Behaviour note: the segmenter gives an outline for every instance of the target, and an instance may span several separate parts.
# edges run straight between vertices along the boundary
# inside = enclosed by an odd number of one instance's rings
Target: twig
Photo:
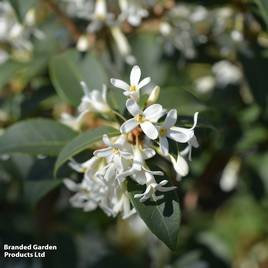
[[[75,41],[77,41],[81,35],[80,31],[77,28],[74,22],[65,14],[53,0],[43,0],[43,1],[50,9],[52,11],[59,17],[70,33]]]

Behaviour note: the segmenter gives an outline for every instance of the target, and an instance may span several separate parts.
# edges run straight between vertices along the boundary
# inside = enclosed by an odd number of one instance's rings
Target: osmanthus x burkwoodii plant
[[[188,128],[180,127],[181,122],[177,122],[177,111],[170,106],[168,111],[160,103],[167,105],[174,102],[173,98],[178,98],[178,103],[183,93],[179,90],[170,90],[166,88],[160,93],[160,87],[153,85],[149,77],[142,79],[141,70],[137,65],[133,67],[130,73],[130,81],[126,82],[114,78],[110,80],[111,85],[91,86],[97,81],[107,82],[107,79],[98,79],[106,74],[93,56],[87,56],[79,66],[76,55],[71,50],[51,61],[50,73],[53,84],[60,97],[78,106],[76,115],[64,114],[60,122],[52,119],[41,118],[29,119],[17,123],[8,128],[0,138],[0,155],[4,158],[13,153],[21,153],[56,158],[54,172],[56,180],[48,179],[39,183],[29,184],[30,190],[35,193],[33,201],[33,205],[49,192],[61,185],[62,179],[67,187],[73,194],[70,200],[72,206],[80,208],[87,212],[100,208],[109,216],[126,218],[137,212],[150,230],[172,250],[176,250],[180,225],[180,214],[179,197],[177,193],[180,179],[189,173],[188,161],[191,157],[192,147],[199,147],[194,131],[197,124],[198,112],[193,115],[193,123]],[[96,128],[90,128],[84,131],[88,112],[102,118],[100,126]],[[80,154],[87,154],[91,156],[87,161],[80,163]],[[68,164],[74,170],[65,178]],[[94,66],[90,73],[86,74],[87,65]],[[83,180],[73,180],[73,173],[77,174]],[[79,93],[80,87],[84,90],[84,95]]]
[[[176,250],[180,220],[180,209],[176,191],[177,187],[177,181],[188,174],[189,169],[187,159],[191,159],[192,147],[199,147],[194,132],[197,122],[198,113],[194,114],[193,124],[191,128],[177,127],[177,113],[176,109],[167,110],[157,103],[161,88],[157,86],[147,86],[151,81],[151,77],[141,78],[141,68],[135,64],[130,73],[130,81],[128,82],[113,78],[110,81],[115,90],[120,90],[125,97],[126,113],[120,113],[112,108],[107,101],[107,88],[104,84],[102,90],[90,90],[84,81],[80,81],[84,92],[75,117],[65,116],[63,121],[77,130],[81,127],[85,115],[91,111],[102,115],[110,126],[91,130],[82,134],[65,146],[59,155],[56,165],[56,172],[68,158],[70,167],[77,172],[82,174],[82,180],[64,179],[65,186],[74,193],[70,200],[72,207],[82,208],[86,212],[100,208],[109,216],[115,217],[120,215],[124,220],[137,212],[153,233],[167,245],[172,250]],[[79,163],[73,158],[80,150],[81,140],[87,144],[98,142],[98,148],[93,153],[92,157],[83,163]],[[174,172],[164,172],[163,162],[171,166]],[[184,144],[184,149],[180,150],[176,144]]]

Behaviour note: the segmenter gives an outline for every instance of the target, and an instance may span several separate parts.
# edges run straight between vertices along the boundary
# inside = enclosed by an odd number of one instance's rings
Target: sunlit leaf
[[[13,125],[9,128],[6,131],[0,138],[0,154],[7,154],[15,152],[32,154],[35,155],[41,154],[44,155],[57,155],[61,149],[69,140],[75,136],[75,132],[69,128],[59,123],[52,120],[39,118],[41,119],[33,119],[19,122]]]

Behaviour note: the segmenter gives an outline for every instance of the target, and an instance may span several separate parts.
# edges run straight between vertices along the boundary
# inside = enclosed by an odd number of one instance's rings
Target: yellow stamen
[[[139,114],[135,117],[135,120],[139,123],[145,122],[144,121],[145,117],[143,116],[145,115]]]
[[[119,149],[117,148],[113,148],[113,154],[119,154]]]
[[[167,132],[168,131],[164,128],[160,128],[159,133],[159,134],[161,137],[166,136]]]
[[[137,87],[135,85],[131,85],[129,88],[129,91],[133,92],[137,91]]]

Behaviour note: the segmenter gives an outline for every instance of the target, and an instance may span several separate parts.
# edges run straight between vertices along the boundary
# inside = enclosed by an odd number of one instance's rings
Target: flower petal
[[[142,112],[136,101],[133,99],[128,99],[126,103],[126,107],[130,114],[134,116],[138,115],[138,114],[142,113]]]
[[[173,109],[169,111],[167,115],[164,123],[164,127],[168,129],[175,125],[175,124],[177,120],[177,113],[176,109]]]
[[[116,140],[115,145],[120,146],[120,147],[124,145],[126,142],[126,135],[120,135]]]
[[[68,179],[64,179],[63,181],[66,187],[70,190],[74,192],[79,190],[80,189],[79,184],[77,184],[72,180]]]
[[[80,81],[80,84],[84,93],[85,96],[89,94],[90,92],[90,91],[86,83],[84,82],[86,81]]]
[[[185,176],[187,175],[189,171],[189,167],[187,162],[186,161],[180,154],[180,152],[177,157],[177,159],[176,161],[174,157],[170,155],[170,159],[175,170],[179,176]]]
[[[107,87],[104,83],[102,86],[102,90],[101,94],[102,96],[102,100],[105,102],[107,102]]]
[[[197,125],[198,115],[199,114],[197,111],[194,115],[194,123],[191,129],[193,130],[196,126]]]
[[[196,136],[193,136],[190,141],[190,143],[189,141],[190,145],[194,147],[194,148],[198,148],[199,146],[199,144],[197,140]]]
[[[140,125],[142,129],[146,136],[153,140],[157,139],[158,135],[158,132],[156,128],[151,122],[147,121],[144,122],[140,124]]]
[[[93,155],[101,158],[102,157],[107,157],[112,154],[112,148],[108,147],[108,148],[101,149],[94,151]]]
[[[133,67],[130,74],[130,84],[133,85],[137,86],[139,82],[141,75],[141,71],[139,66],[137,65],[133,66]]]
[[[120,155],[114,155],[113,159],[113,163],[114,162],[117,169],[121,172],[123,171],[123,167],[122,160]]]
[[[165,155],[168,155],[169,151],[169,146],[168,141],[166,137],[160,137],[160,148],[161,152]]]
[[[147,85],[151,82],[151,78],[149,77],[147,77],[143,79],[138,85],[138,87],[139,89]]]
[[[193,130],[179,127],[172,127],[168,133],[168,137],[176,141],[177,142],[181,143],[185,143],[190,141],[194,134]]]
[[[111,79],[110,81],[113,86],[124,90],[127,91],[128,91],[129,87],[129,85],[125,82],[121,80],[112,78]]]
[[[144,148],[143,153],[145,161],[147,159],[153,158],[151,157],[155,156],[156,153],[153,149],[149,148]]]
[[[144,115],[146,119],[153,122],[157,122],[159,119],[163,114],[163,109],[161,105],[159,104],[155,104],[151,105],[144,110]]]
[[[128,133],[136,127],[138,126],[138,122],[133,118],[131,119],[130,119],[123,123],[120,128],[121,133]]]
[[[103,137],[103,143],[108,146],[111,147],[112,145],[112,143],[108,136],[109,135],[104,134]]]

